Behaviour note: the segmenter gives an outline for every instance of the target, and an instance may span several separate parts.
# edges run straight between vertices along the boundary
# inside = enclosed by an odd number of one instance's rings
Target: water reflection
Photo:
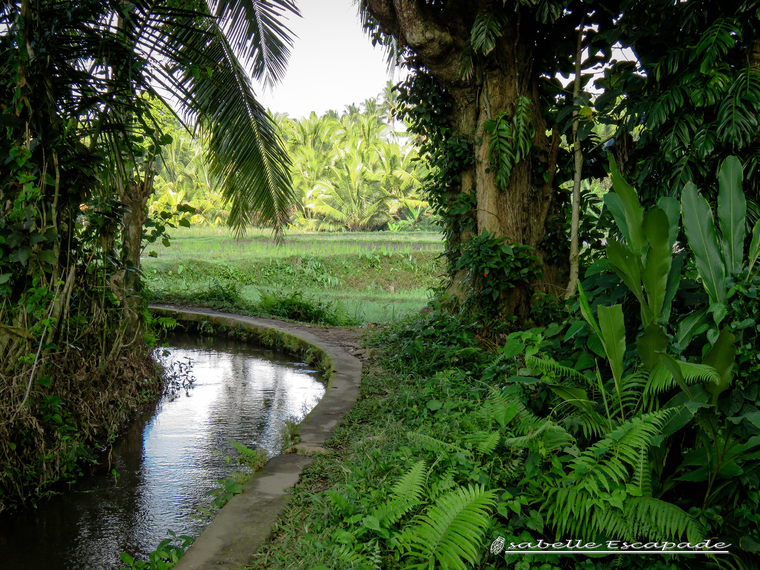
[[[227,340],[176,337],[171,339],[172,358],[189,358],[193,360],[194,387],[188,392],[161,402],[153,416],[134,423],[103,463],[102,473],[85,478],[70,492],[22,513],[0,516],[0,569],[5,570],[48,570],[101,569],[119,567],[119,552],[150,552],[167,534],[167,530],[197,536],[206,521],[197,518],[197,506],[208,506],[210,499],[205,495],[236,468],[225,461],[226,456],[238,456],[230,444],[233,440],[249,447],[262,447],[273,454],[279,451],[281,429],[287,417],[301,419],[324,395],[324,386],[316,380],[315,371],[278,353]],[[119,476],[108,475],[114,468]]]

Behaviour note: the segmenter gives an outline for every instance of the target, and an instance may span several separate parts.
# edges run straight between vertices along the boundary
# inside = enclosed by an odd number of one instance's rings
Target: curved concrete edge
[[[360,361],[339,347],[306,331],[296,329],[278,321],[224,313],[208,309],[191,309],[162,305],[151,305],[152,312],[173,318],[178,321],[207,321],[212,324],[243,328],[258,337],[260,341],[271,345],[288,338],[303,350],[315,348],[330,357],[332,368],[325,395],[299,426],[300,443],[292,449],[300,454],[281,455],[273,458],[244,485],[243,493],[235,496],[215,517],[176,565],[175,570],[236,570],[249,563],[253,554],[268,540],[277,518],[292,497],[286,491],[297,483],[304,468],[311,464],[310,453],[323,451],[324,444],[357,400],[361,381],[362,366]]]

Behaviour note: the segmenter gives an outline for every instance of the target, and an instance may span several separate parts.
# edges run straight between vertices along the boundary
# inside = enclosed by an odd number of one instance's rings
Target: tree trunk
[[[558,296],[564,292],[566,263],[550,262],[544,242],[547,232],[547,223],[557,196],[553,186],[560,135],[556,127],[547,135],[547,122],[541,111],[542,105],[539,96],[538,75],[534,66],[534,39],[530,25],[521,26],[521,8],[510,13],[493,50],[473,58],[472,73],[464,77],[460,72],[460,62],[476,16],[493,8],[490,2],[448,2],[439,14],[423,3],[412,0],[363,0],[363,5],[375,18],[384,32],[394,36],[418,55],[427,70],[449,91],[455,102],[451,124],[456,134],[470,137],[475,143],[475,165],[460,173],[462,192],[475,192],[477,207],[476,217],[478,235],[484,231],[507,238],[509,242],[531,245],[541,261],[545,278],[543,282],[533,284],[535,289]],[[500,112],[514,113],[521,96],[530,99],[530,115],[534,129],[533,148],[528,157],[515,163],[505,189],[497,186],[489,152],[489,135],[484,128],[486,121],[496,118]],[[503,292],[500,314],[525,317],[532,304],[529,287],[519,286]],[[448,292],[461,299],[464,280],[462,275],[454,275]],[[532,22],[532,16],[526,15],[526,22]],[[465,242],[469,236],[460,236]]]
[[[141,314],[143,298],[140,292],[140,261],[143,227],[147,217],[146,212],[147,202],[152,192],[152,184],[153,180],[152,171],[149,165],[142,181],[138,179],[130,179],[120,192],[120,200],[129,207],[123,218],[122,244],[123,254],[123,259],[126,269],[119,272],[112,277],[112,288],[124,307],[124,337],[127,343],[131,342],[135,337],[143,332]]]

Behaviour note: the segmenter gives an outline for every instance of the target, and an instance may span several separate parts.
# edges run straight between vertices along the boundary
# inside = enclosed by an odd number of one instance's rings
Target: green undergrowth
[[[714,568],[752,568],[752,539],[732,540],[735,525],[750,525],[757,517],[749,503],[738,504],[736,514],[717,506],[699,509],[698,488],[687,482],[669,481],[670,492],[652,496],[648,450],[685,424],[673,424],[673,407],[618,420],[614,386],[591,369],[588,377],[548,360],[548,353],[562,349],[565,323],[510,333],[503,344],[490,350],[477,341],[482,325],[474,319],[435,312],[381,328],[364,342],[377,350],[377,360],[365,368],[359,400],[326,444],[327,454],[318,454],[293,491],[293,499],[276,526],[272,541],[257,553],[250,566],[252,570],[306,568],[313,570],[437,568],[465,570],[513,568],[519,570],[611,570],[618,567],[663,570]],[[732,543],[730,556],[659,555],[637,556],[491,553],[502,538],[505,545],[576,539],[605,545],[607,540],[655,542],[673,541],[697,544],[707,538]],[[594,380],[597,384],[596,396],[613,410],[582,399],[576,383]],[[683,432],[684,457],[694,443],[688,431]]]
[[[238,242],[229,237],[212,235],[174,239],[171,248],[160,250],[160,257],[147,257],[143,260],[145,280],[154,302],[205,306],[257,315],[339,326],[376,322],[392,322],[406,314],[417,312],[427,304],[429,288],[436,286],[441,270],[439,262],[440,242],[438,238],[420,242],[374,241],[344,234],[290,236],[285,244],[277,245],[269,238],[261,236]]]

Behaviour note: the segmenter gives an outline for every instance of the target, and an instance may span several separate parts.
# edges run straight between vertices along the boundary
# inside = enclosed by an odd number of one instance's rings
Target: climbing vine
[[[515,111],[511,115],[506,111],[498,114],[496,118],[485,122],[484,128],[490,135],[489,145],[490,169],[495,172],[496,185],[503,190],[507,187],[513,167],[519,162],[529,156],[535,134],[535,126],[530,117],[531,100],[524,96],[519,96]]]

